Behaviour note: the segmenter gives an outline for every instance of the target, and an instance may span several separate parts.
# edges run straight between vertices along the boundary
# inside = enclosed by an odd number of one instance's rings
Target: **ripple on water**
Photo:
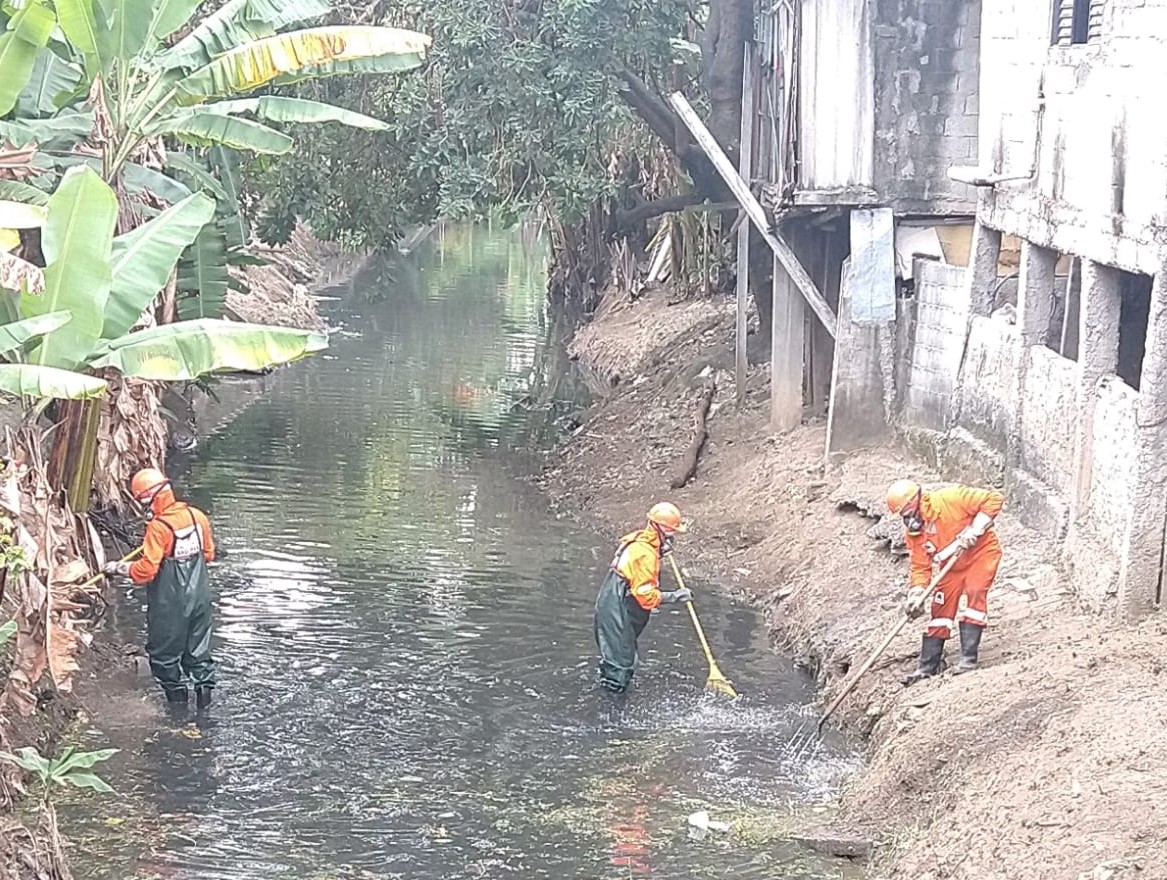
[[[554,519],[530,489],[505,475],[505,452],[525,442],[505,388],[523,389],[544,348],[543,277],[519,259],[511,238],[474,231],[474,241],[409,275],[424,286],[391,288],[380,302],[345,301],[338,306],[353,335],[333,339],[333,359],[312,358],[271,377],[265,395],[201,449],[179,486],[210,512],[226,556],[214,566],[220,682],[212,725],[193,740],[165,726],[150,683],[119,681],[97,716],[98,735],[123,749],[105,773],[138,812],[123,826],[150,844],[136,872],[185,880],[392,877],[426,880],[473,877],[626,878],[771,877],[778,857],[785,877],[812,877],[781,847],[685,842],[684,818],[692,809],[787,808],[834,792],[855,762],[835,739],[802,749],[800,738],[813,699],[810,683],[769,649],[757,614],[712,594],[702,604],[702,619],[722,666],[745,696],[730,703],[702,692],[707,669],[686,615],[674,608],[656,614],[642,641],[642,668],[622,713],[595,689],[591,617],[596,585],[612,544]],[[125,878],[134,873],[121,857],[90,855],[78,878]],[[141,639],[142,614],[127,606],[118,615],[128,637]],[[100,806],[87,818],[109,839]]]

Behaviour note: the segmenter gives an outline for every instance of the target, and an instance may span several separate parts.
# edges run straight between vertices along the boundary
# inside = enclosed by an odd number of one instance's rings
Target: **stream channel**
[[[791,748],[791,738],[815,719],[813,683],[769,647],[760,614],[707,584],[696,583],[700,613],[720,664],[744,695],[734,704],[702,693],[707,670],[686,612],[675,605],[656,614],[641,640],[642,664],[624,713],[616,712],[595,685],[591,605],[615,541],[554,517],[539,492],[520,478],[561,412],[537,405],[554,395],[570,397],[559,346],[545,309],[544,243],[527,232],[449,227],[406,259],[375,264],[323,304],[336,332],[328,351],[268,376],[263,392],[174,471],[179,492],[209,512],[223,556],[213,565],[220,683],[210,725],[181,728],[166,720],[155,684],[128,671],[101,680],[82,746],[122,750],[96,769],[118,794],[72,799],[61,816],[77,878],[200,880],[388,878],[808,878],[858,876],[857,869],[816,857],[778,833],[794,809],[813,820],[858,765],[854,744],[830,738],[804,755]],[[108,619],[131,645],[145,641],[142,599],[125,591]],[[690,840],[686,817],[702,808],[735,830]]]

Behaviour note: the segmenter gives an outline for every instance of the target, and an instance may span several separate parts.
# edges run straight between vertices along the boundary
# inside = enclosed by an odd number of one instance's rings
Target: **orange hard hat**
[[[160,489],[169,484],[169,480],[161,471],[155,468],[144,468],[135,473],[131,481],[131,493],[133,498],[138,501],[148,501]]]
[[[921,493],[921,488],[918,483],[908,479],[900,479],[893,482],[888,488],[886,496],[886,504],[891,514],[898,515],[902,512],[904,508],[917,499]]]
[[[648,513],[648,520],[668,531],[682,533],[686,531],[679,509],[673,504],[669,502],[657,502]]]

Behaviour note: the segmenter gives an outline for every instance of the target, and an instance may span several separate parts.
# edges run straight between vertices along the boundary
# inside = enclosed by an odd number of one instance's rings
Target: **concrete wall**
[[[1078,420],[1076,396],[1077,384],[1075,364],[1044,346],[1034,346],[1029,351],[1029,365],[1025,371],[1021,390],[1020,449],[1020,466],[1067,499],[1074,486],[1074,437]]]
[[[1136,428],[1135,411],[1138,394],[1116,376],[1101,379],[1096,390],[1096,408],[1094,412],[1092,470],[1086,511],[1089,519],[1114,553],[1121,553],[1130,504],[1137,503],[1133,496],[1131,451],[1134,447]]]
[[[1034,171],[1034,179],[1001,183],[989,192],[983,218],[991,225],[1041,245],[1131,271],[1154,274],[1160,266],[1154,230],[1167,210],[1167,155],[1161,114],[1140,109],[1158,104],[1167,66],[1162,40],[1167,36],[1167,0],[1107,0],[1099,41],[1075,46],[1050,46],[1050,4],[1020,0],[984,0],[981,46],[979,164],[986,170],[1023,177]],[[1044,92],[1044,110],[1038,95]]]
[[[969,166],[977,164],[979,119],[978,77],[982,0],[880,0],[874,5],[875,188],[899,214],[974,214],[976,202],[975,189],[947,178],[950,165]]]
[[[914,336],[907,359],[906,382],[901,394],[903,416],[913,426],[931,430],[945,430],[960,369],[970,312],[968,297],[963,291],[964,269],[932,260],[918,259],[913,262],[916,304]]]
[[[1008,448],[1012,437],[1016,434],[1019,408],[1019,340],[1016,326],[1000,318],[978,316],[972,319],[967,342],[967,350],[961,370],[951,426],[961,428],[991,448],[1003,452]]]

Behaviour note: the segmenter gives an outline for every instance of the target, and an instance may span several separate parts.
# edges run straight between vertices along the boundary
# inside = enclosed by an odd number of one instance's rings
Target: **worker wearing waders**
[[[890,513],[903,517],[910,556],[909,590],[904,611],[913,619],[923,615],[934,565],[942,566],[955,555],[959,558],[937,585],[931,601],[931,613],[923,639],[917,670],[900,679],[905,686],[939,673],[945,644],[957,622],[961,641],[961,659],[953,671],[956,675],[976,669],[981,638],[988,619],[987,599],[1002,557],[1002,550],[992,525],[1003,507],[1004,497],[1000,492],[960,485],[927,491],[911,480],[898,480],[889,487],[886,500]],[[967,604],[959,609],[962,594]]]
[[[186,678],[194,685],[198,711],[204,711],[210,706],[215,670],[210,648],[212,625],[211,601],[207,563],[214,559],[215,551],[210,523],[202,511],[176,499],[166,475],[151,467],[133,475],[130,493],[138,503],[150,505],[141,556],[134,563],[112,562],[103,567],[106,573],[127,576],[137,585],[147,586],[147,651],[153,675],[163,689],[172,713],[179,717],[186,712],[189,700]]]
[[[673,537],[685,530],[678,507],[662,501],[651,508],[645,528],[624,536],[600,587],[595,606],[594,633],[600,655],[599,670],[601,685],[612,692],[621,693],[626,691],[632,679],[637,656],[637,640],[647,623],[651,612],[663,603],[683,602],[691,600],[691,593],[687,588],[663,593],[659,588],[660,560],[671,551]]]

